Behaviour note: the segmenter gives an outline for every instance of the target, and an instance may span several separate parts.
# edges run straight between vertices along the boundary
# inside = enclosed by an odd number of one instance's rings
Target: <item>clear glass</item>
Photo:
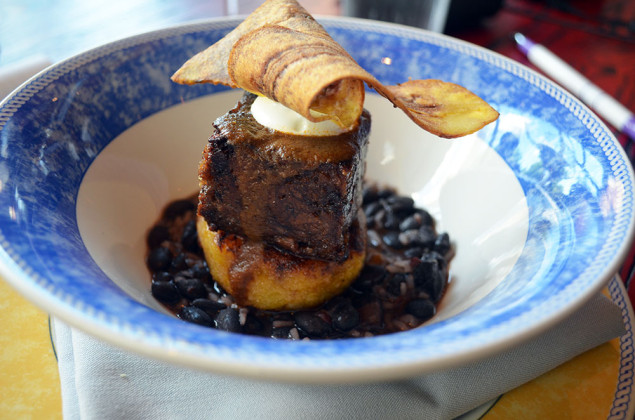
[[[450,0],[341,0],[342,15],[385,21],[398,23],[428,29],[437,32],[443,32],[445,25],[450,4]]]

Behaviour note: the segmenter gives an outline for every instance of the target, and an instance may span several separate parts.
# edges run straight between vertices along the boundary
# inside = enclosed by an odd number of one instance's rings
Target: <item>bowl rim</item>
[[[0,231],[0,272],[4,279],[28,299],[66,323],[125,349],[179,365],[254,378],[313,383],[363,382],[402,378],[470,363],[496,353],[509,345],[509,337],[499,335],[479,344],[476,348],[464,348],[451,354],[415,360],[393,362],[389,361],[377,365],[360,364],[330,366],[319,364],[309,366],[295,364],[283,365],[277,364],[265,365],[259,359],[250,364],[244,359],[224,359],[222,355],[210,355],[205,346],[184,342],[173,342],[167,350],[161,338],[147,335],[133,326],[99,314],[87,313],[81,304],[71,304],[70,297],[62,299],[33,282],[32,273],[27,264],[12,257],[9,245]],[[318,18],[328,29],[340,27],[351,30],[356,28],[368,31],[391,34],[426,41],[435,40],[436,45],[447,46],[463,54],[467,53],[540,87],[565,96],[589,115],[617,148],[617,152],[626,163],[630,162],[619,144],[601,120],[580,101],[549,80],[522,64],[479,46],[441,34],[397,24],[345,17]],[[46,68],[25,82],[0,102],[0,111],[6,108],[17,110],[24,99],[23,94],[36,94],[39,85],[49,83],[69,68],[78,66],[85,62],[96,60],[110,52],[158,40],[165,37],[182,35],[207,29],[220,24],[230,28],[243,20],[239,17],[219,17],[180,24],[118,40],[83,52]],[[593,285],[577,295],[575,300],[562,307],[549,318],[545,318],[513,335],[516,343],[524,342],[565,319],[601,290],[618,270],[621,262],[625,257],[635,236],[635,222],[631,218],[625,237],[611,261],[602,271]],[[627,163],[626,168],[631,185],[635,184],[632,167]],[[315,347],[315,343],[289,343],[293,345]],[[0,129],[5,120],[4,115],[0,112]]]

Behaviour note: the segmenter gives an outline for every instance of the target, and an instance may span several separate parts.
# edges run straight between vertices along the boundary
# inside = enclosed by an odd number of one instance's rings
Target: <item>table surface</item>
[[[452,7],[460,8],[451,14],[446,29],[447,34],[485,47],[534,68],[518,50],[513,41],[513,33],[520,32],[545,46],[631,110],[635,110],[635,2],[631,0],[545,0],[500,0],[493,14],[477,19],[473,17],[484,14],[482,10],[469,10],[475,2],[453,0]],[[71,0],[3,0],[0,4],[0,66],[14,65],[33,56],[44,56],[54,63],[90,48],[128,36],[190,21],[223,16],[239,8],[239,12],[247,12],[260,1],[202,0],[99,0],[81,2]],[[61,417],[60,391],[54,354],[49,341],[47,315],[25,301],[0,281],[0,323],[12,326],[0,335],[0,410],[10,418],[42,418]],[[485,418],[504,418],[522,401],[551,386],[564,386],[564,382],[582,366],[603,364],[606,368],[604,380],[611,382],[619,365],[612,366],[619,354],[619,342],[613,341],[575,359],[558,370],[509,394]],[[318,15],[340,15],[339,0],[299,1],[312,13]],[[629,287],[633,276],[634,250],[628,257],[620,274]],[[633,162],[635,154],[634,143],[615,130],[615,134]],[[635,287],[630,287],[629,292],[632,301],[635,297]]]

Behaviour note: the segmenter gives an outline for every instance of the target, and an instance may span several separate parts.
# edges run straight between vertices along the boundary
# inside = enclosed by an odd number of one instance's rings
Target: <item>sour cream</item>
[[[285,106],[266,97],[258,96],[252,105],[251,110],[253,116],[261,125],[278,131],[296,135],[317,136],[330,136],[339,134],[345,131],[331,120],[327,120],[319,122],[314,122],[310,121],[301,115]]]

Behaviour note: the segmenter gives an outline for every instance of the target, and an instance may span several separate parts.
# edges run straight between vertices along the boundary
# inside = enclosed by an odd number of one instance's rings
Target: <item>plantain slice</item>
[[[499,114],[485,101],[464,87],[455,84],[433,79],[413,80],[398,85],[384,86],[374,86],[376,90],[386,97],[394,104],[405,112],[413,121],[426,130],[441,137],[451,138],[463,136],[476,131],[498,118]]]
[[[230,53],[235,43],[244,35],[266,25],[277,25],[292,28],[302,27],[302,20],[313,20],[309,13],[294,0],[267,0],[233,30],[220,40],[203,51],[193,56],[180,68],[173,74],[172,79],[175,83],[186,84],[209,83],[226,85],[235,88],[239,87],[230,78],[227,66]],[[321,27],[315,28],[314,35],[329,38],[328,33]]]
[[[329,38],[318,36],[279,26],[267,25],[249,33],[238,40],[230,54],[228,68],[231,79],[238,86],[248,91],[266,96],[296,111],[311,121],[318,121],[332,119],[341,127],[348,128],[356,124],[362,111],[365,91],[363,81],[368,75],[339,45]]]
[[[414,80],[391,86],[384,85],[360,66],[295,0],[267,0],[224,38],[187,61],[172,77],[173,81],[184,84],[205,83],[225,84],[265,96],[282,104],[314,122],[331,119],[344,128],[352,128],[361,114],[365,95],[364,82],[392,102],[422,128],[441,137],[452,138],[472,133],[498,118],[498,113],[487,103],[465,88],[438,80]]]

